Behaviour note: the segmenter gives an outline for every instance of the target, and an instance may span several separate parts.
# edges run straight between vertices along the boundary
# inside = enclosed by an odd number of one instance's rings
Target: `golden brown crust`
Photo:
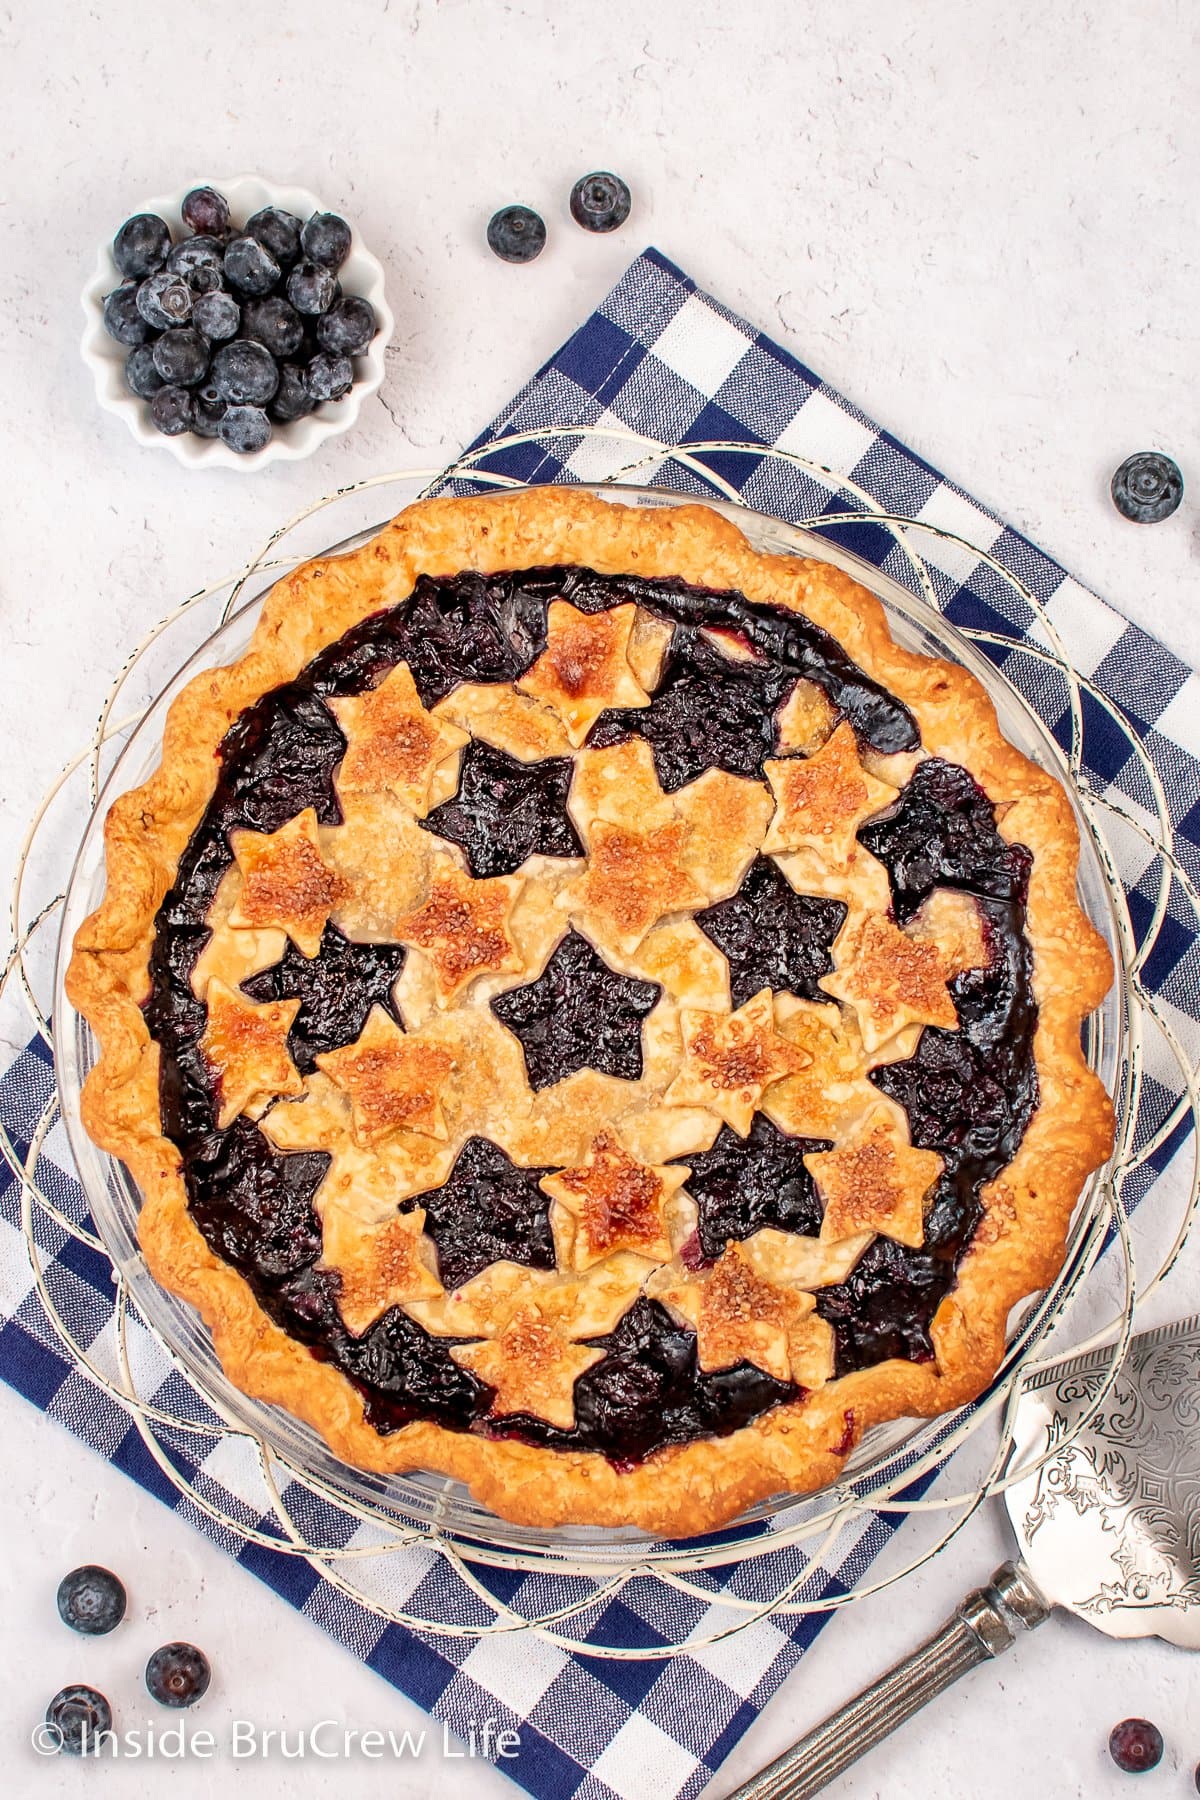
[[[958,666],[908,653],[891,640],[880,603],[847,575],[821,562],[755,554],[734,526],[701,505],[639,511],[560,488],[418,504],[353,555],[312,562],[283,579],[268,597],[250,648],[237,663],[200,674],[174,702],[166,723],[162,764],[146,785],[116,800],[104,825],[109,883],[103,902],[77,933],[67,993],[95,1030],[102,1054],[83,1091],[83,1120],[97,1143],[126,1162],[145,1196],[140,1237],[152,1273],[203,1313],[226,1371],[244,1391],[306,1419],[345,1460],[378,1471],[435,1468],[468,1483],[479,1500],[507,1518],[535,1526],[584,1521],[683,1535],[710,1529],[771,1493],[809,1491],[835,1478],[853,1444],[876,1422],[906,1415],[934,1415],[977,1395],[999,1364],[1010,1307],[1051,1279],[1061,1263],[1069,1218],[1083,1182],[1108,1154],[1112,1136],[1111,1103],[1080,1054],[1079,1023],[1099,1003],[1111,979],[1110,958],[1076,900],[1077,833],[1070,805],[1058,782],[1006,743],[981,685]],[[179,1153],[160,1131],[157,1052],[142,1015],[156,910],[216,784],[216,747],[238,715],[366,615],[405,599],[419,573],[442,576],[574,563],[610,574],[676,578],[800,609],[841,643],[852,659],[914,712],[926,750],[967,766],[993,803],[1002,835],[1034,852],[1027,915],[1039,1015],[1034,1050],[1041,1099],[1012,1163],[984,1191],[985,1217],[932,1324],[935,1360],[923,1365],[894,1360],[836,1379],[723,1439],[707,1439],[659,1452],[635,1469],[619,1471],[598,1454],[550,1451],[515,1441],[489,1441],[420,1421],[384,1438],[364,1421],[362,1400],[350,1383],[270,1322],[241,1276],[211,1252],[187,1211]],[[498,897],[486,957],[502,967],[508,931]]]

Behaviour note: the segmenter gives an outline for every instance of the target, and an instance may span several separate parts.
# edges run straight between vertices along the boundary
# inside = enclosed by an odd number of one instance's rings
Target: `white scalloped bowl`
[[[94,271],[81,296],[86,322],[81,344],[83,359],[93,374],[98,401],[103,409],[123,419],[141,445],[167,450],[183,465],[257,470],[274,461],[296,461],[308,456],[327,440],[354,425],[364,402],[381,387],[385,370],[385,351],[395,323],[385,298],[383,266],[363,245],[352,223],[351,251],[338,274],[345,292],[370,301],[379,327],[365,353],[354,358],[354,385],[340,401],[325,403],[305,418],[274,429],[271,440],[261,450],[242,456],[217,439],[203,439],[190,433],[169,437],[155,430],[147,403],[131,393],[124,381],[125,348],[107,334],[102,317],[103,299],[123,279],[113,259],[110,239],[101,246]],[[125,211],[113,226],[137,212],[157,213],[170,225],[173,236],[184,231],[180,207],[188,192],[199,185],[211,186],[227,198],[233,219],[240,224],[264,206],[277,205],[303,219],[327,208],[317,196],[302,187],[270,182],[259,176],[244,175],[223,179],[200,178],[169,195],[155,197]]]

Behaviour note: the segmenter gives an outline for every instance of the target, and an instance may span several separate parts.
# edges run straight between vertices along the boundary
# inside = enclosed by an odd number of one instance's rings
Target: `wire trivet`
[[[113,684],[90,742],[65,768],[39,807],[23,845],[11,896],[12,947],[0,976],[0,1006],[29,1014],[41,1054],[54,1053],[47,978],[52,940],[66,900],[63,873],[97,804],[105,774],[157,691],[212,632],[325,544],[297,547],[308,523],[372,506],[375,488],[462,490],[523,484],[484,465],[515,446],[594,442],[616,466],[586,480],[642,504],[684,489],[730,509],[751,510],[705,457],[775,458],[846,498],[845,510],[790,522],[825,534],[866,521],[888,530],[900,554],[903,584],[937,615],[936,587],[919,542],[931,534],[985,565],[1037,618],[1036,640],[968,629],[962,634],[1005,660],[989,680],[1044,695],[1049,682],[1071,728],[1064,759],[1108,889],[1118,946],[1122,1059],[1115,1074],[1118,1132],[1113,1162],[1081,1203],[1062,1275],[1024,1309],[994,1382],[974,1404],[921,1426],[870,1433],[838,1484],[703,1540],[666,1544],[595,1531],[530,1534],[463,1510],[461,1488],[429,1477],[368,1485],[352,1470],[342,1478],[281,1444],[271,1409],[201,1389],[133,1296],[135,1273],[117,1263],[96,1231],[61,1134],[60,1093],[51,1092],[24,1145],[0,1124],[0,1150],[21,1185],[21,1221],[35,1289],[50,1327],[78,1365],[132,1421],[153,1460],[184,1497],[183,1510],[213,1536],[306,1558],[325,1581],[386,1619],[425,1633],[463,1637],[531,1629],[566,1649],[601,1649],[588,1635],[615,1598],[636,1589],[635,1616],[654,1620],[654,1644],[604,1642],[601,1654],[626,1660],[695,1651],[774,1614],[789,1617],[846,1606],[897,1581],[946,1547],[984,1501],[1037,1466],[1010,1467],[1011,1416],[1022,1379],[1069,1347],[1046,1344],[1112,1240],[1120,1247],[1104,1268],[1121,1295],[1115,1317],[1073,1349],[1111,1343],[1109,1372],[1079,1430],[1103,1402],[1132,1332],[1135,1306],[1162,1281],[1180,1251],[1200,1196],[1200,1081],[1179,1019],[1148,989],[1142,974],[1168,926],[1200,930],[1200,895],[1178,856],[1163,784],[1136,731],[1108,696],[1073,668],[1046,608],[1014,575],[954,533],[885,511],[857,484],[793,453],[721,440],[675,448],[628,431],[565,426],[493,439],[445,470],[414,470],[370,478],[326,496],[281,525],[243,569],[177,605],[138,645]],[[1190,1124],[1193,1157],[1176,1239],[1149,1282],[1138,1282],[1129,1216],[1154,1177],[1154,1159]],[[114,1287],[112,1320],[90,1338],[54,1289],[52,1258],[64,1235],[110,1262]],[[1096,790],[1084,768],[1084,698],[1127,743],[1136,801]],[[432,1557],[444,1558],[461,1580],[461,1598],[448,1618],[443,1584],[436,1618],[411,1602]],[[873,1569],[891,1534],[879,1513],[917,1520],[918,1554]],[[1149,916],[1133,930],[1117,852],[1141,845],[1138,887]],[[931,1497],[923,1491],[947,1457],[972,1446],[961,1492]],[[821,552],[876,588],[885,578],[837,548],[836,538]],[[366,517],[335,548],[356,542],[383,521]],[[979,1427],[997,1415],[999,1440],[989,1453]],[[795,552],[783,522],[776,542],[757,540],[761,548]]]

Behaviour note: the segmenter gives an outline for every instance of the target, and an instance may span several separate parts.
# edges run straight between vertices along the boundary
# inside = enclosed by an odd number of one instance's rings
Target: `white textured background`
[[[1137,529],[1117,518],[1105,496],[1111,468],[1134,448],[1168,449],[1200,495],[1196,196],[1200,185],[1195,8],[1169,0],[1106,6],[1014,0],[829,1],[486,0],[281,0],[275,5],[20,0],[0,12],[0,395],[5,511],[0,580],[5,746],[0,792],[0,858],[7,867],[37,794],[84,733],[126,648],[179,597],[235,565],[293,508],[349,477],[450,455],[590,309],[638,248],[653,241],[714,292],[782,339],[834,384],[1195,664],[1199,657],[1195,497],[1166,525]],[[307,462],[253,476],[187,473],[96,410],[77,352],[77,293],[100,241],[148,193],[243,169],[305,184],[348,215],[385,264],[398,325],[386,386],[354,430]],[[221,1733],[233,1716],[291,1728],[333,1714],[358,1727],[421,1723],[415,1710],[198,1537],[5,1390],[1,1390],[0,1755],[15,1794],[74,1795],[84,1771],[34,1759],[22,1740],[49,1695],[67,1679],[95,1679],[130,1725],[150,1715],[137,1698],[141,1662],[167,1636],[195,1637],[215,1658],[215,1687],[196,1720]],[[1055,1621],[844,1780],[836,1794],[893,1800],[1122,1795],[1128,1786],[1103,1755],[1108,1726],[1131,1711],[1156,1716],[1170,1741],[1166,1762],[1139,1793],[1185,1796],[1200,1749],[1200,1668],[1161,1644],[1111,1645],[1082,1626]],[[927,1574],[833,1625],[712,1787],[721,1794],[916,1638],[1005,1552],[996,1509]],[[422,1762],[131,1764],[85,1771],[89,1787],[115,1794],[504,1795],[501,1777],[430,1754]],[[53,1588],[65,1568],[109,1560],[130,1582],[132,1618],[113,1641],[72,1640],[53,1618]],[[571,181],[593,167],[614,167],[635,191],[634,217],[608,240],[579,233],[565,209]],[[506,268],[482,246],[486,216],[516,198],[545,213],[551,244],[534,266]],[[1196,1306],[1196,1255],[1163,1295],[1156,1318]]]

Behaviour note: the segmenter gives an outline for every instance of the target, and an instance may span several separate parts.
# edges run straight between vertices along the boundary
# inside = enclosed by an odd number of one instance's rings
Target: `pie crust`
[[[83,1090],[83,1121],[96,1142],[126,1163],[144,1195],[140,1240],[155,1278],[200,1310],[231,1380],[311,1424],[343,1460],[375,1471],[437,1470],[465,1481],[483,1504],[523,1525],[628,1524],[675,1537],[711,1530],[772,1493],[809,1491],[834,1479],[866,1429],[899,1416],[933,1416],[978,1395],[1000,1363],[1010,1308],[1056,1275],[1080,1187],[1112,1148],[1111,1102],[1080,1052],[1080,1026],[1111,982],[1109,953],[1076,902],[1077,826],[1062,786],[1003,739],[985,690],[961,667],[900,649],[874,596],[830,564],[756,554],[733,524],[701,505],[639,510],[560,488],[417,503],[355,553],[310,562],[276,584],[244,657],[196,677],[170,708],[158,772],[115,802],[106,820],[107,893],[76,936],[67,994],[95,1031],[102,1053]],[[671,633],[632,605],[589,614],[553,601],[545,648],[516,683],[463,682],[426,708],[405,664],[364,695],[330,704],[348,738],[340,827],[301,813],[275,833],[240,832],[207,920],[213,931],[194,973],[211,997],[205,1044],[227,1117],[247,1113],[279,1151],[320,1150],[332,1158],[323,1189],[323,1263],[340,1271],[343,1321],[357,1335],[394,1305],[453,1345],[452,1361],[489,1385],[493,1420],[524,1412],[569,1430],[575,1386],[603,1357],[594,1345],[643,1294],[696,1334],[701,1369],[751,1364],[797,1391],[724,1436],[698,1436],[631,1461],[418,1419],[385,1433],[367,1421],[361,1389],[272,1321],[242,1274],[212,1251],[189,1210],[181,1152],[163,1132],[159,1048],[146,1023],[157,913],[218,783],[218,747],[238,718],[362,621],[405,600],[418,580],[564,566],[723,591],[807,617],[917,721],[920,753],[862,753],[823,693],[801,680],[778,713],[778,742],[759,782],[715,768],[674,788],[660,782],[646,737],[581,748],[606,708],[649,708]],[[1000,838],[1032,853],[1023,934],[1031,950],[1037,1102],[1012,1160],[980,1192],[981,1218],[931,1322],[929,1359],[891,1358],[835,1374],[834,1335],[817,1302],[877,1236],[920,1243],[922,1204],[942,1158],[911,1144],[905,1110],[867,1077],[911,1056],[923,1030],[956,1024],[949,982],[982,955],[979,914],[969,899],[939,887],[911,921],[893,917],[887,872],[855,834],[896,799],[923,754],[965,767],[991,804]],[[639,1076],[586,1067],[542,1088],[492,1000],[532,980],[577,932],[600,960],[646,997]],[[538,1177],[550,1209],[554,1266],[497,1258],[451,1289],[440,1282],[425,1219],[466,1140],[481,1136]],[[823,1140],[804,1161],[826,1207],[818,1234],[765,1228],[697,1262],[688,1157],[754,1128]],[[254,1003],[240,986],[287,956],[311,958],[330,920],[352,940],[407,946],[398,992],[404,1029],[377,1007],[358,1037],[301,1075],[287,1050],[297,1002]],[[765,854],[794,889],[847,909],[817,1000],[773,989],[732,996],[715,917]],[[453,832],[459,770],[486,745],[515,782],[537,759],[574,757],[570,841],[514,870],[473,872]]]

